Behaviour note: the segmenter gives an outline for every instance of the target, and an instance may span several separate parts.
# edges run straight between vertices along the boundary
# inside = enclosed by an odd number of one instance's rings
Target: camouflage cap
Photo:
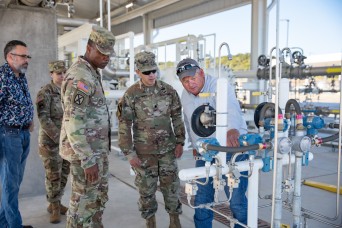
[[[49,62],[48,67],[49,67],[49,71],[52,72],[61,73],[66,71],[67,70],[65,64],[65,62],[60,60],[56,61]]]
[[[114,53],[114,49],[115,39],[114,35],[111,32],[104,28],[96,25],[95,25],[92,27],[92,31],[89,37],[90,40],[94,42],[97,48],[102,54],[106,55],[110,55]]]
[[[156,63],[155,58],[156,57],[154,53],[146,51],[142,52],[140,52],[135,55],[135,65],[138,70],[142,72],[153,70],[158,70],[158,67]]]

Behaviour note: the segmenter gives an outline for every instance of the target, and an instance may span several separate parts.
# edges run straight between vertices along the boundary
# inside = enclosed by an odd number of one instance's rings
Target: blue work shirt
[[[28,87],[27,78],[26,80],[25,74],[21,74],[17,78],[13,71],[7,63],[6,63],[0,67],[0,126],[27,126],[32,122],[33,118],[34,109]]]

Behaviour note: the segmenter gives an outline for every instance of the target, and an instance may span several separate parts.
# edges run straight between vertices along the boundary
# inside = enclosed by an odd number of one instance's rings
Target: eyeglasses
[[[21,54],[23,55],[13,53],[9,53],[12,55],[21,57],[25,59],[30,59],[33,58],[29,55],[27,55]]]
[[[149,71],[145,71],[141,73],[145,75],[150,75],[151,73],[155,74],[157,70],[151,70]]]
[[[191,68],[195,67],[199,68],[200,67],[195,64],[187,64],[185,65],[184,65],[180,67],[177,68],[176,74],[178,75],[184,71],[186,70],[193,69]]]

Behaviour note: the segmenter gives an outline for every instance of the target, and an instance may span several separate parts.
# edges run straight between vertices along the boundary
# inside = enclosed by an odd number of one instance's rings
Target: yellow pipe
[[[305,180],[303,182],[304,186],[305,185],[321,189],[335,193],[337,192],[337,186],[323,183],[313,181]],[[340,186],[339,193],[341,196],[342,194],[342,189]]]

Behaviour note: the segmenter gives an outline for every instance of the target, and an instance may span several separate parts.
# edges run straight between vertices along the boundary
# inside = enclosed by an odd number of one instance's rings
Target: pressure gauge
[[[290,139],[286,137],[283,137],[278,139],[278,151],[276,151],[282,154],[288,154],[290,151],[292,144],[291,140]]]
[[[311,145],[311,141],[310,137],[306,136],[295,136],[291,138],[291,139],[293,146],[292,145],[293,151],[306,152],[310,151]]]

